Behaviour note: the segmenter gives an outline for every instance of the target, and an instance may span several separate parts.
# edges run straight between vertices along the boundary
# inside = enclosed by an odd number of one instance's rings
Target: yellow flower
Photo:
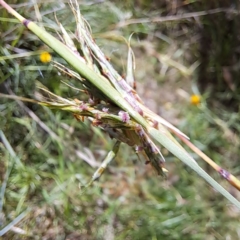
[[[201,100],[201,99],[200,95],[192,95],[190,99],[190,101],[192,105],[196,105],[200,104]]]
[[[40,58],[41,62],[46,63],[50,62],[52,57],[50,53],[48,52],[43,52],[40,54]]]

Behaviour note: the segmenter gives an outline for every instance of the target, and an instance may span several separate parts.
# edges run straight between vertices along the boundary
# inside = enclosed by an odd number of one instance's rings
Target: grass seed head
[[[120,116],[123,122],[127,123],[130,119],[130,117],[128,113],[123,111],[119,111],[118,115]]]

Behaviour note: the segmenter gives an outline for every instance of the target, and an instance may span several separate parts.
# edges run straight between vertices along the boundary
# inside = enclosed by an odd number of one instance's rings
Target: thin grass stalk
[[[92,177],[92,178],[89,182],[85,187],[87,188],[88,187],[95,181],[100,178],[107,167],[107,166],[116,156],[119,150],[119,149],[121,142],[119,141],[117,141],[114,145],[112,150],[108,152],[108,153],[105,159],[104,159],[102,163],[99,167],[95,172]]]
[[[233,186],[237,189],[240,190],[240,181],[234,176],[229,172],[221,167],[217,164],[205,154],[198,148],[192,143],[187,139],[183,138],[181,135],[177,134],[180,139],[193,151],[199,156],[206,162],[215,170],[225,179]]]

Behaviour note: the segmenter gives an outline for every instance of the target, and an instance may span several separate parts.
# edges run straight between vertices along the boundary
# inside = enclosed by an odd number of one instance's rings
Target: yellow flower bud
[[[41,62],[46,63],[50,62],[52,58],[51,54],[48,52],[43,52],[40,54],[40,58]]]
[[[192,105],[196,105],[200,104],[201,100],[201,97],[198,95],[192,95],[190,99],[190,101]]]

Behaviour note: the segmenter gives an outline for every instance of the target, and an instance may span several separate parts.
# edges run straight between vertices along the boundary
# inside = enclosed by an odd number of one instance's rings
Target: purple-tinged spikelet
[[[85,103],[81,103],[79,107],[81,111],[89,109],[88,108],[88,107]]]
[[[100,118],[101,120],[101,116],[100,113],[96,113],[95,116],[95,118],[99,120]]]
[[[95,103],[93,99],[91,98],[89,98],[88,102],[90,103],[88,104],[94,105]]]
[[[158,129],[158,121],[154,120],[153,123],[153,127],[157,129]]]
[[[121,120],[126,123],[130,120],[130,117],[128,113],[123,111],[120,111],[118,114],[119,117],[121,117]]]
[[[136,153],[140,152],[144,150],[144,147],[142,146],[136,146],[135,149]]]
[[[219,174],[225,179],[229,180],[230,176],[230,173],[224,169],[221,168],[219,171]]]
[[[104,108],[106,107],[102,108],[102,111],[106,113],[109,111],[109,108]]]

